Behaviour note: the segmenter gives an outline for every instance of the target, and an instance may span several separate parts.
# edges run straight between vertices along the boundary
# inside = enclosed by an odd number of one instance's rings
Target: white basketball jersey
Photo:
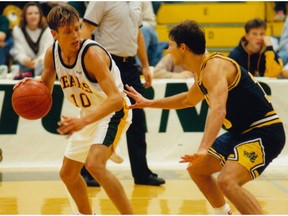
[[[109,69],[120,92],[122,92],[123,96],[127,102],[129,100],[123,92],[123,84],[121,79],[120,72],[118,68],[113,60],[110,55],[105,48],[95,41],[91,40],[84,40],[81,46],[77,56],[75,62],[72,66],[66,66],[61,56],[61,50],[57,41],[54,43],[53,50],[53,56],[57,75],[63,91],[65,98],[77,107],[86,110],[93,110],[101,104],[107,97],[96,80],[92,80],[87,76],[87,72],[84,63],[84,56],[86,52],[90,46],[98,46],[105,50],[109,56],[111,61],[111,64]]]

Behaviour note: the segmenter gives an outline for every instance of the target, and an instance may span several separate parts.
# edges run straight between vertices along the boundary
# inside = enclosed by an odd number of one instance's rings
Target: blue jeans
[[[14,38],[10,37],[5,40],[6,46],[4,47],[0,47],[0,65],[7,65],[9,56],[9,52],[12,47],[13,43],[13,39]]]
[[[283,63],[283,67],[284,66],[288,63],[288,51],[284,50],[282,50],[278,52],[278,56],[282,59]]]
[[[154,28],[153,28],[146,26],[141,27],[143,35],[145,42],[146,50],[148,58],[149,64],[151,66],[155,66],[160,60],[163,56],[163,49],[167,49],[168,47],[168,43],[164,42],[159,43],[158,41],[158,37],[157,33]],[[138,58],[136,59],[137,62],[140,66]]]

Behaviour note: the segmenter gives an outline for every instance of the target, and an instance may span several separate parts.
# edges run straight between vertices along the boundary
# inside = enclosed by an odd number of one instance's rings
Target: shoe
[[[86,177],[83,177],[88,187],[100,187],[100,185],[95,179],[91,178],[87,177],[89,176],[84,176]]]
[[[31,72],[18,72],[20,73],[13,78],[15,80],[21,80],[25,78],[25,77],[29,77],[32,78],[33,77],[33,73]]]
[[[146,185],[159,186],[163,184],[165,184],[165,180],[161,178],[157,177],[157,174],[153,174],[155,173],[151,174],[146,178],[148,179],[135,179],[134,182],[135,184],[140,185]]]

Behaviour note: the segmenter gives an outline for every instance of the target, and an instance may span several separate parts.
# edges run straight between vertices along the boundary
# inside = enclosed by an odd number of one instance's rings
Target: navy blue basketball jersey
[[[206,102],[209,104],[208,92],[204,85],[202,79],[202,71],[205,67],[208,60],[214,58],[220,58],[224,59],[233,63],[237,69],[237,75],[234,81],[228,88],[228,97],[226,107],[226,115],[225,119],[223,123],[223,127],[233,135],[239,135],[251,130],[257,127],[257,128],[272,124],[281,122],[278,116],[274,110],[267,95],[260,85],[249,72],[239,65],[233,60],[218,53],[213,53],[206,58],[203,63],[201,67],[200,77],[197,83],[200,89],[204,95]]]

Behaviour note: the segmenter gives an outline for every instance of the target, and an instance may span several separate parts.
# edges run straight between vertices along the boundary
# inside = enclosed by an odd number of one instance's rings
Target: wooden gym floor
[[[45,170],[29,169],[24,170],[8,169],[0,169],[0,214],[45,214],[49,215],[62,214],[73,214],[73,207],[71,207],[68,196],[63,184],[58,177],[58,171],[54,169]],[[184,214],[188,215],[193,214],[213,214],[212,209],[208,203],[190,179],[185,169],[169,170],[154,170],[162,177],[166,179],[166,184],[160,187],[150,186],[134,185],[129,169],[117,170],[110,170],[119,178],[123,185],[128,196],[131,200],[135,213],[143,215],[150,214],[156,215],[165,214]],[[287,167],[269,167],[262,176],[254,181],[247,184],[245,188],[255,195],[259,201],[266,214],[288,214],[288,171]],[[95,214],[119,214],[106,195],[102,188],[97,188],[89,187],[88,191]],[[239,214],[232,205],[233,214]]]

